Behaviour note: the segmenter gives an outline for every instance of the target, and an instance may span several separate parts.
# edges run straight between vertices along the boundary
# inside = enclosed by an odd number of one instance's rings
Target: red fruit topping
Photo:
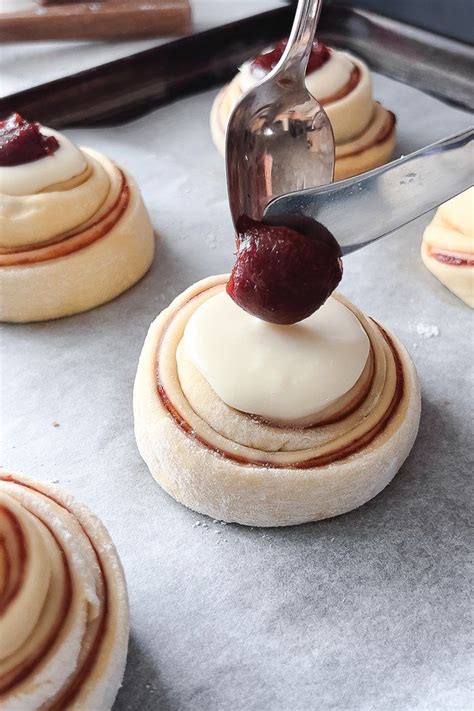
[[[263,320],[282,325],[293,324],[310,316],[325,302],[342,278],[342,265],[339,245],[329,231],[317,222],[306,218],[293,218],[286,226],[266,224],[244,216],[238,219],[238,249],[237,258],[227,285],[227,292],[240,307]]]
[[[40,133],[40,124],[36,122],[30,123],[18,114],[14,113],[5,120],[0,122],[0,166],[13,166],[28,163],[54,153],[59,147],[59,143],[54,136],[46,136]]]
[[[288,39],[282,39],[273,49],[261,54],[254,59],[251,65],[252,68],[258,68],[263,70],[269,72],[274,68],[281,58],[286,47]],[[321,42],[314,41],[308,62],[307,73],[310,73],[318,69],[326,63],[330,57],[331,53],[331,49]]]

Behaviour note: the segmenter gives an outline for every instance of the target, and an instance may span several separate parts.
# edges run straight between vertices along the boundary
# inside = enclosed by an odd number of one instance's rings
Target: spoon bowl
[[[260,221],[268,204],[275,197],[295,191],[326,184],[332,182],[334,167],[334,139],[330,122],[322,107],[306,88],[305,75],[322,0],[299,0],[293,28],[284,53],[276,67],[243,97],[230,116],[226,139],[226,162],[229,200],[234,226],[243,214]]]

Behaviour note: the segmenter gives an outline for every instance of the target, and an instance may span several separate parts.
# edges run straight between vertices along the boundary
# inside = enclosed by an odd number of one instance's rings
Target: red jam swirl
[[[269,72],[275,67],[281,58],[289,40],[285,38],[276,44],[274,48],[257,56],[253,61],[251,65],[252,69],[257,68]],[[307,74],[315,71],[324,65],[329,59],[331,55],[331,49],[323,43],[314,41],[307,66]]]
[[[0,122],[0,166],[14,166],[29,163],[54,153],[59,147],[59,141],[53,136],[45,136],[40,132],[41,127],[38,122],[29,122],[17,113],[13,113],[6,119]]]
[[[474,259],[466,258],[456,257],[452,255],[443,254],[443,253],[432,252],[433,258],[438,261],[449,265],[460,266],[474,266]]]

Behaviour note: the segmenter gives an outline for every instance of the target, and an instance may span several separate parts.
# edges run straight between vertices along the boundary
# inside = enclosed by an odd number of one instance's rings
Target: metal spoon
[[[292,29],[285,52],[276,67],[241,99],[231,115],[227,129],[226,148],[226,161],[229,201],[234,224],[242,214],[257,219],[262,218],[265,207],[275,197],[293,191],[330,183],[333,177],[334,161],[334,139],[330,122],[321,106],[307,90],[305,84],[306,69],[323,0],[299,0]]]
[[[290,223],[293,216],[308,216],[323,224],[336,237],[344,254],[353,251],[391,232],[425,213],[473,185],[474,153],[473,149],[474,129],[471,128],[399,159],[391,163],[358,176],[320,187],[277,197],[270,203],[265,211],[264,221],[279,224]]]

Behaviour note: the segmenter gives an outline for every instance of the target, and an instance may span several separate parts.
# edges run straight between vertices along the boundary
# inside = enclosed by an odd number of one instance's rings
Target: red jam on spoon
[[[290,325],[307,318],[321,306],[337,286],[342,277],[342,267],[340,247],[328,230],[315,221],[308,218],[288,218],[287,226],[271,225],[244,216],[238,219],[237,258],[227,285],[227,292],[241,308],[263,320],[282,325]]]
[[[251,67],[261,69],[269,73],[277,64],[281,58],[286,47],[288,39],[283,39],[272,49],[257,56],[252,62]],[[307,74],[315,71],[325,64],[329,59],[331,55],[331,49],[321,42],[314,41],[307,66]]]
[[[14,166],[28,163],[52,154],[59,148],[59,141],[53,136],[46,136],[40,133],[41,125],[36,122],[29,122],[16,112],[0,123],[0,166]]]

